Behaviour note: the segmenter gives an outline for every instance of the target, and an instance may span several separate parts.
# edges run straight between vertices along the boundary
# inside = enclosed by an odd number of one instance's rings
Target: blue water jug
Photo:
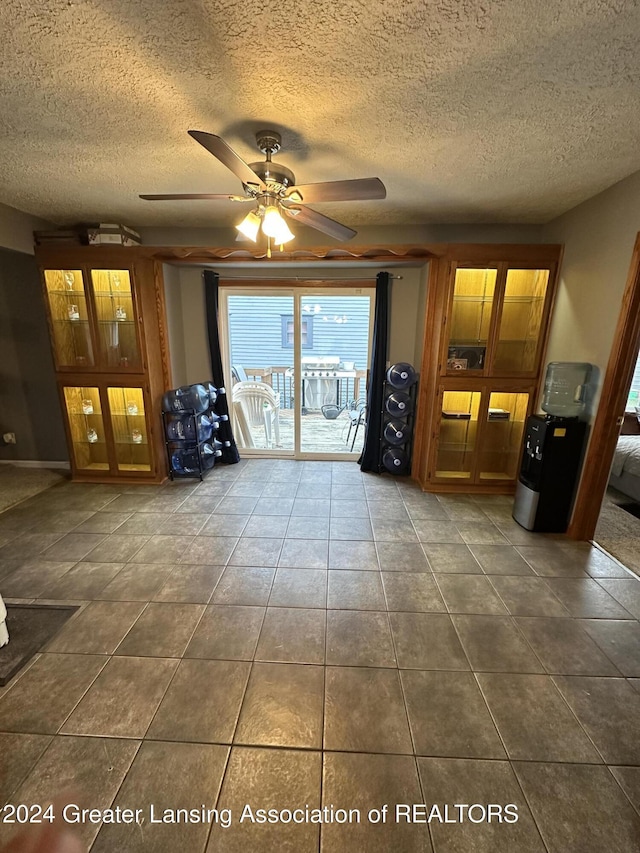
[[[219,415],[213,412],[208,412],[207,417],[211,422],[212,427],[212,431],[215,432],[220,429],[221,422],[228,421],[228,415]]]
[[[222,457],[222,443],[215,439],[211,442],[204,443],[201,448],[201,455],[203,470],[207,470],[213,467],[216,458]]]
[[[218,395],[218,390],[211,381],[206,381],[201,383],[205,388],[209,396],[209,407],[214,406]]]
[[[185,440],[185,418],[181,416],[171,416],[166,418],[165,423],[165,428],[166,438],[173,441],[178,440]]]
[[[387,411],[392,417],[401,418],[407,417],[412,411],[413,407],[413,403],[410,396],[405,391],[395,391],[388,396],[385,402],[385,407]]]
[[[592,368],[591,363],[555,362],[548,363],[545,379],[543,397],[541,405],[542,410],[553,416],[562,417],[580,417],[584,412],[586,406],[585,401],[585,392]]]
[[[210,440],[214,429],[214,425],[213,416],[206,414],[196,416],[197,438],[199,442]],[[218,426],[217,421],[215,425],[216,429]]]
[[[405,422],[394,420],[396,421],[389,421],[384,428],[384,439],[388,444],[396,446],[405,443],[409,438],[411,430]]]
[[[417,380],[417,375],[415,370],[412,365],[408,363],[401,362],[392,365],[388,370],[386,376],[387,382],[394,388],[402,390],[406,389],[413,385]]]
[[[164,412],[175,412],[194,411],[198,413],[206,411],[209,407],[210,396],[207,390],[203,385],[195,384],[197,385],[183,386],[174,390],[166,392],[163,398],[162,406]]]
[[[174,449],[171,455],[171,467],[174,472],[180,474],[196,474],[200,472],[200,467],[197,447],[193,447],[180,448]]]
[[[168,440],[174,440],[197,442],[208,441],[211,437],[214,427],[213,415],[202,414],[195,416],[189,414],[179,415],[171,415],[166,418],[166,436]],[[220,425],[215,421],[215,429]]]
[[[397,474],[403,474],[407,472],[409,467],[409,459],[408,455],[404,450],[396,448],[390,448],[384,452],[382,461],[384,466],[390,473]]]

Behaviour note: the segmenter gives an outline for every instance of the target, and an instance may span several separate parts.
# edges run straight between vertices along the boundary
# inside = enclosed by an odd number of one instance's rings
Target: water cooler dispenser
[[[546,374],[542,408],[546,415],[533,415],[528,419],[525,431],[524,449],[513,509],[513,518],[526,529],[541,532],[563,532],[567,529],[574,495],[578,480],[586,432],[586,423],[580,420],[585,408],[585,391],[591,368],[589,363],[550,363]]]

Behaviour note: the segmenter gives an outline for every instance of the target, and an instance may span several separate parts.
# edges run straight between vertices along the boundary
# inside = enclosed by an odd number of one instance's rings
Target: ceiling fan
[[[271,241],[280,247],[294,237],[283,216],[316,229],[336,239],[344,241],[356,235],[356,231],[308,207],[308,203],[379,199],[386,198],[386,188],[379,178],[367,178],[296,185],[294,172],[270,158],[281,149],[281,135],[274,130],[261,130],[256,135],[257,148],[265,155],[265,161],[247,164],[221,137],[203,131],[189,130],[189,135],[234,173],[242,182],[245,195],[217,194],[144,194],[139,197],[149,201],[165,200],[227,200],[237,202],[253,202],[255,207],[236,227],[241,235],[256,242],[260,231],[266,236],[269,256]]]

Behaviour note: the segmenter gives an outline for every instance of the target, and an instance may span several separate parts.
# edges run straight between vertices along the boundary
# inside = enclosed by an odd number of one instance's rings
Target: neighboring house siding
[[[246,369],[253,367],[290,367],[293,363],[293,348],[283,346],[282,315],[293,315],[293,300],[287,297],[264,297],[230,296],[228,301],[232,364]],[[303,299],[303,306],[308,305],[311,311],[303,311],[302,318],[312,318],[313,328],[313,346],[303,348],[302,357],[338,356],[341,360],[354,362],[356,370],[367,370],[369,322],[369,299],[360,297],[336,297],[320,295],[307,301]],[[315,312],[315,306],[320,306],[321,311]],[[339,323],[345,316],[348,321]]]

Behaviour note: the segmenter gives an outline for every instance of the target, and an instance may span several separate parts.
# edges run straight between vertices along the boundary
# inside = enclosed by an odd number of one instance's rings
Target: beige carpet
[[[41,468],[28,468],[11,465],[0,465],[0,512],[1,512],[22,501],[49,488],[65,479],[65,473],[60,471]]]
[[[594,538],[596,542],[626,566],[640,575],[640,520],[617,505],[631,502],[630,498],[614,489],[609,488],[605,496]]]

